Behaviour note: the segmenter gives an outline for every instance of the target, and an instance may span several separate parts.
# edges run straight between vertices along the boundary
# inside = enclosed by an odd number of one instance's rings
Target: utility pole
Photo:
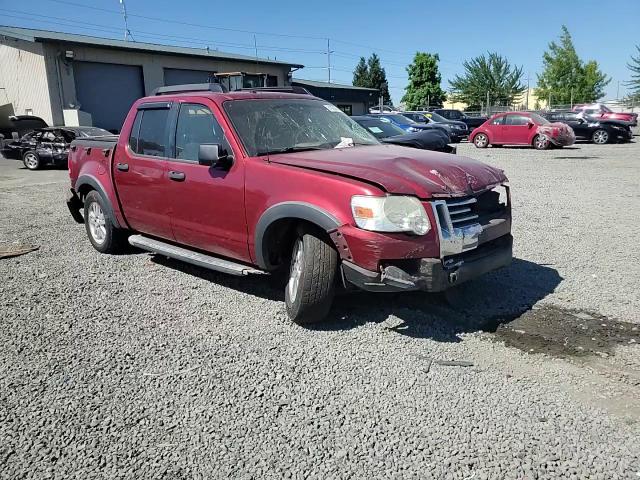
[[[529,110],[529,100],[530,82],[530,72],[528,73],[527,84],[527,90],[526,97],[525,110]]]
[[[134,40],[132,35],[128,27],[128,19],[126,7],[124,0],[119,0],[121,7],[122,14],[125,26],[124,37],[124,41],[128,41],[129,37],[133,40]]]
[[[256,63],[256,73],[260,73],[258,71],[258,62],[259,64],[258,57],[257,41],[255,33],[253,36],[254,42],[255,59]]]
[[[327,38],[327,59],[328,79],[328,83],[331,83],[331,53],[335,53],[330,49],[330,40],[331,39]]]
[[[489,111],[490,95],[489,91],[487,91],[486,94],[486,110],[487,110],[486,114],[489,115],[490,115]]]

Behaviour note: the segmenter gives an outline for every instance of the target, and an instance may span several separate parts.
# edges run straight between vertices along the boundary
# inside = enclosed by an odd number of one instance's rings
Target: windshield
[[[449,120],[442,116],[434,112],[433,111],[430,115],[431,119],[435,121],[436,122],[449,122]]]
[[[402,128],[396,126],[389,122],[385,122],[377,119],[360,119],[355,121],[367,129],[370,133],[374,135],[376,138],[381,139],[393,136],[402,135],[406,133]]]
[[[385,116],[382,118],[386,118],[396,123],[401,124],[411,124],[416,123],[416,122],[409,118],[405,116],[398,114],[394,114],[392,115],[383,115]]]
[[[249,156],[259,156],[276,153],[286,153],[298,151],[349,147],[359,145],[371,145],[379,143],[372,135],[342,112],[338,107],[323,101],[307,99],[252,99],[227,101],[224,107]]]
[[[545,125],[550,123],[548,120],[538,114],[534,113],[530,113],[530,117],[534,122],[535,123],[539,125]]]

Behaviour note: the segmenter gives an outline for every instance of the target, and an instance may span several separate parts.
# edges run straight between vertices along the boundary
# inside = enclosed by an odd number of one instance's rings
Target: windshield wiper
[[[298,147],[288,147],[283,149],[279,149],[261,152],[257,152],[257,156],[261,156],[274,154],[291,153],[318,150],[322,150],[326,149],[318,146],[302,146]]]

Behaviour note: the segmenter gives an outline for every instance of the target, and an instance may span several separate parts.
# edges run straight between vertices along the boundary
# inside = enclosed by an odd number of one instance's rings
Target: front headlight
[[[430,229],[430,221],[422,204],[416,197],[402,196],[388,196],[384,197],[364,196],[353,196],[351,202],[352,213],[357,226],[362,229],[380,232],[411,232],[418,235],[425,235]]]
[[[411,132],[417,132],[421,130],[412,126],[408,128],[408,131]]]

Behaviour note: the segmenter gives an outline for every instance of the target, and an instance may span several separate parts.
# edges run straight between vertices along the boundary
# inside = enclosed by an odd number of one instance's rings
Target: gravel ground
[[[0,262],[0,479],[34,478],[157,478],[180,479],[229,478],[519,478],[627,479],[640,477],[640,356],[633,336],[617,333],[615,346],[591,342],[588,354],[576,356],[538,348],[547,340],[561,346],[571,342],[557,326],[567,319],[579,331],[582,319],[597,323],[598,335],[608,336],[605,328],[632,329],[640,323],[639,269],[640,144],[589,146],[543,152],[508,148],[479,150],[463,143],[459,152],[504,168],[512,181],[517,258],[511,266],[443,295],[354,295],[339,298],[328,322],[314,331],[295,326],[287,320],[281,294],[263,278],[238,279],[138,253],[118,256],[99,255],[90,245],[81,226],[72,221],[62,200],[68,174],[61,170],[25,171],[14,161],[0,160],[0,243],[20,242],[40,245],[40,250]],[[527,344],[528,325],[535,325],[535,350]],[[439,361],[466,361],[474,366],[442,365]],[[514,332],[523,334],[513,343]]]

